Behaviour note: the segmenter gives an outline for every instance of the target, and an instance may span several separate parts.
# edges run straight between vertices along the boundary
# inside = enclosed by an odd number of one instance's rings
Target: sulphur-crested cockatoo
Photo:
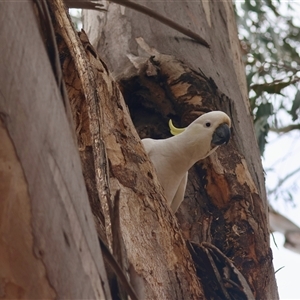
[[[188,170],[198,161],[208,156],[216,150],[220,145],[227,144],[230,138],[230,133],[231,121],[226,113],[219,111],[213,111],[203,114],[191,123],[188,127],[180,129],[174,127],[170,119],[169,125],[171,132],[174,136],[166,139],[161,139],[157,140],[149,138],[142,139],[142,142],[147,153],[155,168],[159,180],[163,188],[165,196],[173,212],[175,213],[183,200],[187,182]]]

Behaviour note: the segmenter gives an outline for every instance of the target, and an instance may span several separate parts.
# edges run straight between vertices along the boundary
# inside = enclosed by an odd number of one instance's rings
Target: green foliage
[[[264,0],[260,1],[246,0],[243,2],[235,2],[240,41],[245,61],[250,104],[254,115],[255,128],[260,149],[262,154],[264,150],[268,133],[270,127],[275,127],[283,121],[277,119],[276,115],[279,110],[283,110],[290,115],[290,121],[299,123],[300,97],[298,90],[300,78],[300,24],[298,16],[300,9],[300,4],[296,2],[289,2],[277,0]]]

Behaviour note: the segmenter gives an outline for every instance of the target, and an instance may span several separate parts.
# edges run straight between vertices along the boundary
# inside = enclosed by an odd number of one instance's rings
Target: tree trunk
[[[198,3],[190,1],[187,2],[144,2],[147,6],[198,33],[210,44],[210,49],[204,47],[154,20],[139,13],[115,4],[108,4],[106,12],[84,12],[84,25],[92,42],[120,84],[133,121],[141,137],[164,138],[168,136],[167,122],[170,117],[183,126],[187,125],[200,114],[212,110],[224,110],[231,118],[233,123],[232,138],[228,145],[217,150],[215,154],[200,162],[190,171],[189,180],[184,202],[176,215],[184,238],[192,243],[190,249],[207,298],[222,299],[239,298],[278,299],[278,295],[272,262],[272,254],[269,243],[268,212],[263,173],[248,103],[244,71],[241,60],[232,4],[228,2],[208,2]],[[149,219],[147,224],[135,218],[137,211],[150,204],[132,201],[125,192],[121,200],[124,208],[120,217],[125,246],[130,264],[141,267],[137,271],[140,277],[147,278],[143,271],[147,262],[140,261],[142,254],[134,250],[132,237],[142,235],[137,225],[148,226],[148,232],[153,226],[153,220]],[[121,148],[124,155],[128,157],[128,139],[122,130],[122,135],[112,141],[108,151],[108,157],[111,167],[112,183],[117,176],[119,183],[111,186],[112,191],[117,190],[120,183],[135,194],[139,193],[139,177],[134,175],[132,167],[123,167],[134,158],[115,161],[115,150]],[[159,244],[164,240],[169,239],[170,233],[166,231],[160,238],[156,237],[151,241]],[[157,298],[163,297],[158,291],[160,284],[150,284]],[[111,118],[119,118],[125,111],[111,110]],[[231,275],[226,274],[226,270],[230,270]],[[121,128],[116,122],[115,128]]]
[[[110,299],[105,270],[93,219],[83,178],[80,160],[72,126],[67,116],[66,106],[54,76],[40,31],[35,12],[37,11],[32,1],[23,1],[18,3],[10,2],[0,2],[0,23],[1,27],[0,60],[0,222],[0,265],[1,299]],[[50,24],[40,20],[43,28]],[[52,40],[49,34],[47,41]]]

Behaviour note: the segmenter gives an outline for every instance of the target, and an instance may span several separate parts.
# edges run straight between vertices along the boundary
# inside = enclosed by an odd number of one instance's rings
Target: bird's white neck
[[[201,142],[201,137],[197,141],[188,138],[188,134],[187,136],[185,132],[178,135],[172,137],[165,140],[168,146],[164,148],[172,150],[172,155],[168,156],[168,154],[164,153],[166,159],[168,159],[170,163],[175,165],[178,170],[180,167],[180,172],[186,172],[198,161],[206,157],[216,150],[216,148],[210,150],[210,144],[206,147],[202,147],[206,144]]]

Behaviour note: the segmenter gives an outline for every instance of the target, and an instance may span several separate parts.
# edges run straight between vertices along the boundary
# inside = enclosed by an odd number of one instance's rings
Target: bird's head
[[[203,141],[205,141],[207,148],[206,150],[207,156],[213,152],[218,146],[228,143],[231,135],[230,133],[231,121],[228,115],[221,111],[213,111],[204,114],[199,117],[191,123],[188,127],[184,128],[177,128],[173,125],[170,119],[169,124],[170,130],[173,135],[177,135],[185,132],[185,134],[188,138],[196,147],[196,144],[201,143],[201,147],[203,147]]]

